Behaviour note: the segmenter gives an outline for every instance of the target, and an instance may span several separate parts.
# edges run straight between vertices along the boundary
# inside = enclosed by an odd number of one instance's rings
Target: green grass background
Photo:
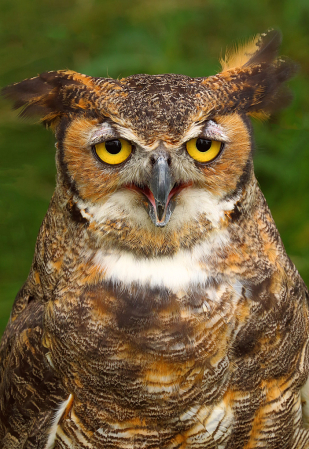
[[[305,281],[309,284],[309,83],[309,0],[262,0],[250,2],[246,0],[14,0],[0,0],[0,87],[16,82],[44,71],[68,68],[94,76],[121,77],[136,73],[180,73],[192,76],[205,76],[217,73],[220,67],[218,60],[227,46],[231,46],[271,27],[280,29],[283,33],[282,53],[300,63],[300,73],[290,83],[295,98],[291,106],[265,123],[255,122],[256,147],[255,162],[257,177],[270,206],[288,253],[298,268]],[[54,136],[42,127],[18,119],[16,111],[12,111],[8,102],[2,99],[0,105],[0,335],[6,324],[14,298],[27,276],[31,263],[37,234],[55,185]]]

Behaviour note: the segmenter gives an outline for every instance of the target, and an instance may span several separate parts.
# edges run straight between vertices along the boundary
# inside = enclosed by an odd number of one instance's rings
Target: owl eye
[[[186,144],[186,148],[188,153],[192,158],[198,162],[204,163],[212,161],[220,152],[223,144],[219,141],[214,141],[206,139],[200,138],[190,139]]]
[[[96,154],[99,158],[99,159],[108,164],[113,165],[119,164],[125,161],[130,155],[132,151],[132,147],[131,143],[123,139],[117,139],[99,143],[95,145],[95,150]]]

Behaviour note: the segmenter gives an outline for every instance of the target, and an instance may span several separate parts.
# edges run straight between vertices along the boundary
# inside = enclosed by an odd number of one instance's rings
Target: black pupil
[[[121,151],[122,145],[120,141],[121,140],[111,140],[113,141],[109,141],[105,142],[105,146],[107,151],[111,154],[117,154]]]
[[[198,138],[196,142],[196,148],[201,152],[205,152],[209,150],[211,146],[212,142],[213,141],[205,139],[199,138]]]

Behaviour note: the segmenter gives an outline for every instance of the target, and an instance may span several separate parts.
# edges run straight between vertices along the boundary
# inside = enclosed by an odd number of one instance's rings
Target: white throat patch
[[[225,212],[232,211],[239,197],[234,198],[231,200],[223,201],[215,195],[198,188],[191,187],[181,191],[177,199],[177,205],[168,224],[169,228],[179,229],[183,225],[189,221],[198,220],[201,215],[205,215],[215,229],[218,227],[220,222],[224,217]],[[140,204],[140,194],[124,188],[110,195],[106,201],[102,204],[88,204],[79,199],[76,202],[81,212],[90,222],[94,221],[101,225],[108,220],[116,220],[122,218],[130,219],[135,226],[154,227],[146,211]],[[87,210],[86,214],[83,210]]]
[[[93,258],[93,262],[97,269],[103,273],[105,279],[116,283],[121,283],[127,286],[133,283],[152,288],[159,287],[167,288],[176,293],[189,287],[202,286],[208,283],[209,277],[214,275],[207,270],[207,259],[216,251],[221,249],[227,245],[229,241],[228,231],[221,231],[202,243],[197,245],[192,250],[181,250],[172,256],[161,256],[149,258],[139,258],[128,252],[115,252],[102,250],[98,250]]]
[[[197,188],[188,188],[181,192],[178,199],[177,205],[167,226],[176,231],[189,220],[197,221],[203,213],[212,224],[213,229],[209,235],[202,243],[196,244],[193,248],[179,251],[172,256],[139,257],[128,251],[116,249],[110,249],[86,250],[86,255],[92,262],[105,279],[117,283],[122,283],[127,286],[133,283],[155,287],[165,287],[175,292],[193,286],[202,286],[208,282],[210,274],[207,268],[207,259],[228,245],[230,240],[228,230],[221,227],[221,221],[225,216],[225,212],[233,210],[237,198],[227,201],[220,201],[216,196]],[[133,192],[125,189],[111,195],[103,205],[87,205],[87,210],[86,217],[90,222],[94,221],[99,224],[103,224],[107,220],[120,220],[124,218],[130,221],[131,225],[148,228],[154,226],[150,220],[146,211],[140,206],[138,196]],[[78,202],[78,208],[86,207],[82,202]]]

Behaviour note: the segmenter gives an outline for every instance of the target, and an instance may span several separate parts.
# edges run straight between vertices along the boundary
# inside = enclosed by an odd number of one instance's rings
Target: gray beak
[[[152,175],[149,183],[149,187],[154,197],[155,205],[149,203],[149,215],[151,219],[156,226],[163,227],[168,223],[174,208],[174,202],[170,202],[169,196],[173,186],[173,182],[167,157],[160,155],[157,159],[153,166]]]

